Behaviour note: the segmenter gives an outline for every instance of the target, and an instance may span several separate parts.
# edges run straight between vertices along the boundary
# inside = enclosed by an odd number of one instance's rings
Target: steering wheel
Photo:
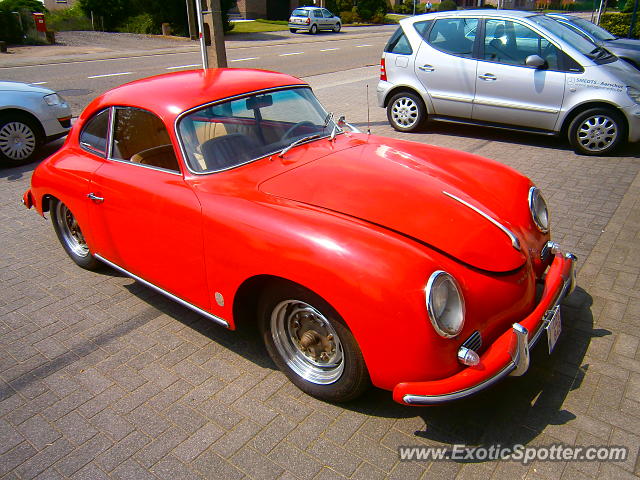
[[[290,138],[294,136],[293,134],[297,129],[302,127],[305,126],[315,126],[315,124],[310,121],[301,121],[291,126],[284,134],[282,138],[283,140],[286,139]]]

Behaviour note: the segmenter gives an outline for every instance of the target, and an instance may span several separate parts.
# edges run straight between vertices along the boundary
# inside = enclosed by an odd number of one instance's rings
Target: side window
[[[473,47],[477,30],[478,20],[470,18],[457,18],[455,19],[440,19],[435,21],[434,25],[429,33],[428,42],[431,46],[446,53],[455,55],[472,57]]]
[[[107,152],[107,142],[109,119],[109,114],[110,110],[107,108],[92,117],[85,125],[79,137],[80,145],[84,148],[92,152],[105,157]]]
[[[538,55],[547,61],[549,70],[558,70],[560,54],[559,50],[550,42],[526,26],[514,22],[503,20],[487,20],[485,29],[484,50],[484,56],[485,60],[495,61],[506,64],[524,66],[527,57],[531,55]]]
[[[425,20],[427,21],[423,21],[414,23],[414,27],[416,30],[421,36],[425,41],[428,40],[427,34],[429,30],[429,29],[433,23],[433,20]]]
[[[112,154],[112,158],[175,171],[179,171],[178,162],[168,133],[164,124],[158,117],[151,113],[142,109],[118,107],[115,115]]]
[[[323,17],[322,12],[321,10],[315,10],[314,13],[314,17],[318,18],[322,18]]]
[[[389,40],[384,48],[384,52],[398,54],[409,55],[413,53],[412,48],[404,32],[400,26],[394,33]]]
[[[329,11],[325,9],[322,11],[324,18],[332,18],[333,16],[333,14]]]

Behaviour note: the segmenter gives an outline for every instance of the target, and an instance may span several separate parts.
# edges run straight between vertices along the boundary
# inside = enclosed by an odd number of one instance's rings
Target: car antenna
[[[367,83],[366,88],[366,93],[367,113],[367,134],[369,135],[371,134],[370,123],[369,101],[369,96],[368,92],[369,90],[369,86]]]

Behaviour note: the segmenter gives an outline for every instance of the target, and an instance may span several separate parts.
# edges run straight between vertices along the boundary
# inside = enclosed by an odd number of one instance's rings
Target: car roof
[[[409,24],[430,19],[457,17],[489,17],[524,18],[529,17],[537,14],[537,12],[513,10],[480,9],[479,9],[473,9],[469,10],[464,10],[437,12],[413,16],[400,20],[400,24]]]
[[[298,7],[293,10],[320,10],[324,9],[323,7],[305,6],[301,7]]]
[[[230,68],[222,69],[193,70],[169,73],[137,80],[112,89],[95,99],[86,109],[87,114],[115,105],[136,107],[152,111],[166,120],[194,107],[224,99],[256,91],[295,85],[308,85],[304,81],[286,74],[263,70]]]

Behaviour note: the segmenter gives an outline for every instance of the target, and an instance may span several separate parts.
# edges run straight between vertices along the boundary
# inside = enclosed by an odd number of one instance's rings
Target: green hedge
[[[627,37],[630,27],[632,14],[626,13],[609,13],[602,15],[600,21],[600,26],[610,32],[614,35],[620,37]],[[636,22],[635,28],[633,34],[633,38],[640,38],[640,17]]]
[[[10,43],[22,43],[23,33],[19,26],[16,15],[12,13],[0,11],[0,41],[4,41]]]

